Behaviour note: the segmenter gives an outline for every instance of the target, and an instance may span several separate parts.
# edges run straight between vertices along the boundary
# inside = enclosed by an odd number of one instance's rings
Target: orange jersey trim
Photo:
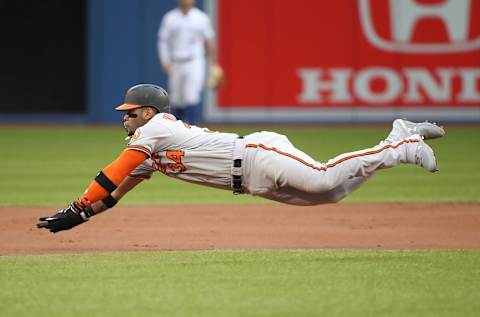
[[[420,140],[412,139],[407,139],[395,145],[390,144],[383,147],[377,150],[367,152],[363,153],[354,154],[340,159],[332,163],[328,164],[324,167],[318,167],[305,161],[302,159],[286,152],[281,151],[273,147],[269,147],[262,144],[246,144],[245,147],[248,148],[260,148],[269,151],[273,151],[277,153],[291,158],[313,169],[320,171],[325,171],[329,168],[334,167],[341,163],[353,158],[377,154],[389,148],[398,148],[400,145],[408,143],[418,143]]]
[[[150,158],[152,154],[152,152],[148,149],[144,147],[140,146],[129,145],[131,146],[127,146],[126,150],[133,150],[140,151],[146,153]]]

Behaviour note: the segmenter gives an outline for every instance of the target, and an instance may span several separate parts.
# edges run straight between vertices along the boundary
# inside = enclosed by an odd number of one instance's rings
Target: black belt
[[[233,160],[233,171],[237,171],[237,173],[234,172],[232,176],[232,189],[234,194],[239,194],[243,193],[242,182],[241,168],[242,166],[242,159],[238,158],[237,158]],[[243,139],[243,136],[240,136],[239,139]]]
[[[242,176],[240,175],[232,175],[232,186],[233,192],[234,194],[238,194],[243,193],[242,182]],[[233,161],[233,166],[239,168],[241,168],[242,164],[242,160],[241,159],[237,159]]]

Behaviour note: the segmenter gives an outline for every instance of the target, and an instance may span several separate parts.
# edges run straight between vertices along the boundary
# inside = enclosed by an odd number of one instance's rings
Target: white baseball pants
[[[352,192],[360,186],[379,169],[394,167],[402,163],[415,163],[415,153],[420,137],[418,135],[392,143],[382,143],[372,148],[354,152],[342,154],[324,163],[318,162],[292,145],[286,137],[272,132],[260,132],[245,136],[246,146],[243,163],[243,182],[247,193],[260,196],[269,199],[293,205],[313,205],[337,202]]]
[[[172,106],[176,108],[184,108],[185,106],[189,106],[197,104],[200,102],[202,90],[204,85],[205,77],[205,58],[196,58],[186,62],[174,62],[172,65],[172,69],[169,78],[169,96]]]

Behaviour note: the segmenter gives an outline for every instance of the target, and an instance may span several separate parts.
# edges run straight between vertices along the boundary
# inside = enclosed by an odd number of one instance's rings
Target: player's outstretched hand
[[[52,216],[39,218],[40,223],[37,224],[37,228],[44,228],[49,230],[50,232],[55,233],[59,231],[66,230],[70,229],[82,223],[87,221],[87,219],[84,219],[80,214],[76,212],[72,206],[69,207],[59,211],[59,212]]]

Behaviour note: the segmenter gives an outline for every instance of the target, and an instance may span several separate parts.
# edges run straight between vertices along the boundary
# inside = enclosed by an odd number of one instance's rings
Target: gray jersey
[[[238,135],[230,133],[213,132],[207,129],[189,125],[179,120],[170,114],[160,113],[143,126],[138,128],[127,146],[128,149],[138,150],[147,153],[150,157],[134,170],[130,176],[137,177],[149,178],[156,169],[166,175],[187,181],[219,188],[230,189],[231,185],[231,169],[234,143]]]

